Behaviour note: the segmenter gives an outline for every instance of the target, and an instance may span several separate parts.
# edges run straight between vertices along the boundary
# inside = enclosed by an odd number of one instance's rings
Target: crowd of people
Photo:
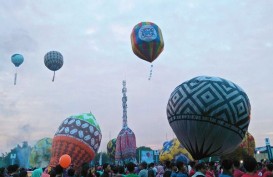
[[[27,169],[21,168],[17,165],[11,165],[6,168],[0,168],[0,177],[273,177],[273,163],[267,161],[258,163],[254,157],[249,156],[244,159],[242,163],[236,160],[224,159],[220,163],[216,162],[211,162],[207,163],[200,161],[191,161],[188,165],[181,161],[174,162],[168,161],[164,162],[164,164],[158,164],[142,162],[137,165],[131,162],[123,166],[119,166],[113,165],[106,163],[101,166],[90,167],[88,163],[83,164],[80,169],[75,169],[72,165],[65,169],[58,165],[56,167],[52,167],[32,169]]]

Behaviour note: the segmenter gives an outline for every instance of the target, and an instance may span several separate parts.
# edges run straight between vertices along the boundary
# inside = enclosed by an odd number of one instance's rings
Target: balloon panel
[[[164,142],[164,144],[162,150],[161,150],[159,155],[159,159],[161,162],[169,160],[169,161],[174,160],[181,160],[185,163],[187,163],[192,160],[193,160],[192,156],[189,153],[178,140],[177,138],[176,138],[169,141]]]
[[[31,151],[29,160],[31,168],[32,167],[44,167],[48,165],[51,157],[52,139],[50,138],[44,138],[40,140],[33,146],[33,147]]]
[[[194,159],[198,160],[206,157],[222,155],[233,151],[241,142],[249,125],[250,117],[250,102],[245,92],[240,87],[233,83],[224,79],[217,77],[200,76],[185,82],[175,88],[169,99],[167,107],[167,115],[169,123],[180,142],[190,152]]]
[[[85,162],[90,162],[94,158],[95,154],[98,150],[101,142],[102,135],[98,124],[95,118],[92,114],[84,114],[72,116],[64,120],[57,130],[53,139],[52,152],[52,157],[50,162],[51,166],[55,166],[58,162],[60,156],[64,154],[68,154],[72,158],[72,162],[75,166],[79,166]]]
[[[22,55],[18,54],[15,54],[11,56],[11,60],[13,64],[17,67],[18,67],[23,63],[24,59]]]
[[[57,51],[51,51],[47,53],[44,57],[44,63],[47,68],[53,71],[56,71],[60,69],[63,65],[63,57],[61,53]]]
[[[115,159],[115,155],[116,145],[116,138],[115,138],[111,140],[107,143],[107,153],[110,157],[111,159]]]
[[[151,22],[141,22],[134,27],[131,34],[131,43],[133,52],[140,58],[149,62],[151,62],[155,60],[160,54],[163,51],[164,45],[162,34],[160,28],[155,24]]]

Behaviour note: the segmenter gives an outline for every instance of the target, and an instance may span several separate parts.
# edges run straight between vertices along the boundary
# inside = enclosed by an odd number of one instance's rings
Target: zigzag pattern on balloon
[[[56,51],[51,51],[47,53],[44,58],[44,62],[47,67],[48,68],[53,71],[56,71],[60,69],[63,65],[63,57],[61,53]]]
[[[247,129],[249,123],[250,113],[250,104],[247,96],[240,87],[226,80],[221,78],[201,77],[196,77],[178,86],[174,91],[171,96],[167,106],[167,114],[169,123],[180,120],[192,120],[208,122],[214,124],[224,127],[233,131],[239,134],[241,138],[243,138]]]

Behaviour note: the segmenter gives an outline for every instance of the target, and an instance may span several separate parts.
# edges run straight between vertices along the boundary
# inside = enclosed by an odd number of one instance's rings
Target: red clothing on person
[[[255,173],[252,175],[248,173],[246,173],[241,176],[243,177],[261,177],[256,173]]]
[[[243,172],[242,171],[238,169],[234,169],[233,176],[236,177],[243,177],[241,176],[245,173]]]
[[[194,175],[195,173],[194,169],[191,169],[189,173],[189,175],[190,177]]]
[[[205,176],[208,177],[215,177],[214,172],[211,170],[207,170]]]
[[[273,173],[270,171],[265,171],[262,175],[262,177],[273,177]]]

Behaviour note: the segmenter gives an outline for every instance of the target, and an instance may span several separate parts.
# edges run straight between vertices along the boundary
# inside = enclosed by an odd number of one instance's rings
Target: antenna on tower
[[[126,80],[123,80],[123,87],[122,91],[123,95],[122,99],[123,115],[123,127],[127,127],[127,98],[126,94],[127,90],[126,85]]]

